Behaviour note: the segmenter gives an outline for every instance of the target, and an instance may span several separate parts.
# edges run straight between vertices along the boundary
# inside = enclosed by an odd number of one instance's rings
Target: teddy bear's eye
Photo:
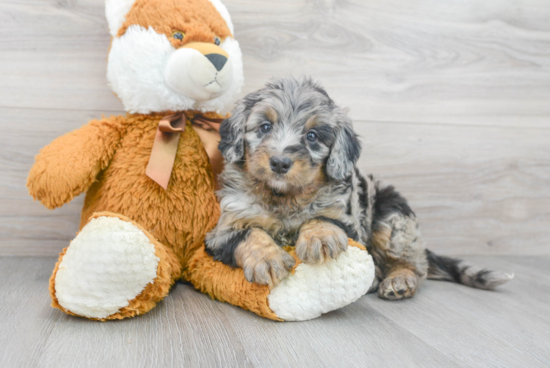
[[[221,39],[219,37],[215,36],[214,38],[214,42],[218,47],[221,43]]]
[[[182,32],[177,31],[172,33],[173,38],[180,40],[180,41],[183,40],[184,37],[184,33]]]

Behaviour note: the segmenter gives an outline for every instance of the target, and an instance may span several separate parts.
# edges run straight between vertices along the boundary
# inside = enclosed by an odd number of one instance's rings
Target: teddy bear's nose
[[[226,56],[219,54],[215,53],[211,53],[204,56],[215,66],[215,68],[219,71],[223,68],[227,61],[228,60]]]

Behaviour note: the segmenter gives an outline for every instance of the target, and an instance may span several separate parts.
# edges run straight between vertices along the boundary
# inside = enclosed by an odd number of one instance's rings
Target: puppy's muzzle
[[[278,174],[284,174],[288,172],[292,166],[293,163],[291,159],[287,157],[283,156],[274,156],[270,158],[270,166],[273,172],[277,173]]]

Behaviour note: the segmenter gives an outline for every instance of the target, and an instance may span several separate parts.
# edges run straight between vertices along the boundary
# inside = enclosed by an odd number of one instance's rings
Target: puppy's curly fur
[[[361,150],[360,142],[345,111],[336,105],[323,88],[310,79],[285,78],[272,80],[266,87],[248,95],[238,103],[231,117],[222,124],[220,149],[227,164],[221,176],[223,187],[220,192],[222,214],[216,227],[206,237],[207,250],[215,259],[227,264],[243,267],[247,280],[273,286],[285,277],[294,264],[294,260],[279,247],[285,245],[295,245],[297,257],[306,263],[320,263],[338,256],[347,247],[348,237],[365,245],[375,260],[377,275],[371,291],[378,289],[379,296],[388,299],[401,299],[413,296],[422,282],[428,277],[459,282],[470,286],[489,289],[508,281],[511,277],[495,271],[481,270],[462,261],[436,255],[425,248],[415,215],[403,197],[390,186],[384,187],[371,176],[364,176],[356,166]]]

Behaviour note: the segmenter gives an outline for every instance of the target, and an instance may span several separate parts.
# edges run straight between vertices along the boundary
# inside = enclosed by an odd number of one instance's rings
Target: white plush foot
[[[147,236],[135,225],[115,217],[97,217],[87,224],[71,243],[59,266],[55,280],[55,291],[59,304],[64,308],[75,314],[91,318],[105,318],[117,312],[142,292],[144,288],[156,278],[159,259],[155,254],[155,248]]]
[[[319,265],[299,264],[294,273],[286,278],[277,286],[273,288],[268,296],[269,306],[277,316],[286,321],[301,321],[316,318],[323,314],[343,307],[355,301],[367,293],[375,277],[375,267],[371,256],[365,251],[353,246],[348,246],[346,251],[342,253],[336,258]]]

